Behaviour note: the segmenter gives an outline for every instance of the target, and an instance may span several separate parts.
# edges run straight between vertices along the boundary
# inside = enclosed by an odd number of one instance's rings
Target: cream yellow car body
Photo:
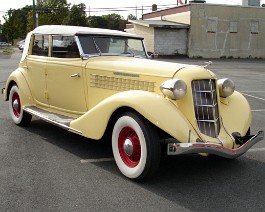
[[[96,139],[100,139],[103,135],[112,114],[121,107],[128,107],[134,109],[159,128],[166,132],[176,139],[181,142],[195,142],[197,138],[215,143],[220,143],[220,138],[229,149],[234,147],[234,140],[231,134],[238,131],[242,136],[246,134],[251,123],[251,114],[249,105],[246,100],[240,93],[236,92],[231,96],[225,99],[218,96],[220,103],[220,111],[223,125],[218,139],[203,135],[198,131],[194,113],[193,104],[190,100],[193,93],[188,92],[186,96],[180,100],[174,101],[164,97],[159,88],[162,83],[168,79],[173,78],[178,78],[182,79],[186,82],[190,82],[194,79],[216,79],[216,76],[210,71],[202,67],[168,63],[141,59],[118,57],[94,57],[86,61],[79,59],[72,59],[52,58],[48,60],[44,58],[37,58],[31,55],[27,57],[27,62],[33,58],[41,62],[45,61],[51,63],[53,67],[48,70],[42,69],[33,81],[38,82],[36,87],[32,90],[33,84],[26,78],[30,68],[25,69],[26,61],[21,62],[18,69],[12,74],[8,80],[7,85],[13,81],[17,83],[21,91],[23,91],[22,96],[23,105],[34,105],[48,111],[75,118],[70,124],[70,127],[74,129],[82,135],[89,138]],[[116,77],[115,73],[120,73],[117,78],[124,78],[134,80],[135,77],[130,77],[130,74],[138,75],[137,80],[145,82],[153,82],[155,85],[153,92],[137,90],[126,91],[127,88],[122,92],[112,89],[107,89],[92,87],[90,78],[92,74],[100,76]],[[80,93],[76,90],[65,92],[65,89],[61,89],[62,84],[59,83],[46,90],[46,83],[40,80],[40,75],[45,77],[45,72],[58,72],[58,67],[61,64],[66,65],[72,68],[72,72],[65,76],[60,72],[52,75],[53,80],[60,82],[61,77],[71,79],[69,74],[80,73],[80,79],[72,79],[73,83],[77,81],[84,80],[81,84],[83,93]],[[56,90],[57,102],[57,107],[49,105],[50,97],[49,91]],[[42,102],[32,97],[33,92],[42,93]],[[76,100],[82,100],[82,107],[77,108],[76,104],[81,103]],[[190,83],[187,83],[189,92],[191,90]],[[65,109],[63,106],[70,108],[74,108],[74,110]],[[68,96],[73,96],[77,99],[73,100]],[[72,87],[68,83],[67,87]],[[7,100],[7,94],[4,99]]]
[[[176,148],[190,147],[190,144],[211,144],[211,147],[203,146],[201,150],[196,147],[188,151],[192,153],[211,153],[229,157],[237,157],[245,152],[236,153],[236,156],[226,155],[244,145],[237,142],[237,137],[247,136],[251,123],[251,112],[249,104],[243,95],[236,91],[230,96],[221,98],[218,88],[216,75],[205,67],[163,62],[131,56],[115,55],[93,55],[88,57],[81,54],[80,58],[62,58],[52,57],[52,50],[50,46],[47,50],[47,56],[37,56],[32,54],[34,31],[28,34],[23,55],[18,68],[9,77],[3,90],[4,100],[9,100],[10,91],[13,86],[17,84],[22,108],[35,115],[40,113],[33,111],[32,107],[46,112],[38,116],[45,120],[63,127],[70,131],[92,139],[101,139],[112,121],[117,121],[118,117],[125,113],[132,112],[145,119],[154,126],[162,135],[160,143],[170,138],[175,141],[176,145],[169,145],[168,154],[174,154]],[[196,80],[206,80],[214,81],[218,109],[216,113],[217,120],[212,120],[220,123],[220,128],[217,136],[209,136],[200,131],[194,105],[192,82]],[[183,98],[176,100],[171,99],[163,93],[160,87],[164,82],[171,79],[180,79],[187,84],[186,94]],[[146,175],[142,166],[133,174],[127,171],[128,167],[134,170],[134,165],[125,166],[115,158],[119,168],[124,175],[132,179],[142,179]],[[43,33],[47,35],[48,45],[52,44],[53,33],[48,26],[39,28],[36,33]],[[69,118],[69,124],[59,123],[46,117],[45,113]],[[131,140],[127,137],[123,147],[126,154],[130,156],[132,147]],[[105,30],[104,33],[116,36],[126,37],[127,34]],[[69,27],[59,27],[58,35],[71,33],[63,31]],[[74,34],[75,29],[90,32],[86,28],[72,28]],[[260,141],[263,137],[263,132],[256,136]],[[103,33],[99,30],[92,33],[97,34]],[[12,104],[18,103],[14,100],[11,104],[11,114],[12,112]],[[138,159],[136,169],[142,160]],[[177,143],[188,144],[180,147]],[[252,138],[244,140],[247,144]],[[227,152],[219,154],[219,150]],[[114,156],[118,153],[114,151]]]

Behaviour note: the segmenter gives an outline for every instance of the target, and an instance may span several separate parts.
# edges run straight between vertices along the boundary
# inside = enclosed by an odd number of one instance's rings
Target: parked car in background
[[[19,50],[23,51],[25,44],[20,44],[18,47]]]
[[[12,44],[8,44],[7,42],[0,42],[0,46],[10,46]]]
[[[260,131],[255,134],[250,135],[251,115],[250,107],[244,96],[236,91],[233,81],[227,78],[217,79],[216,75],[205,66],[197,66],[164,62],[149,59],[144,46],[142,37],[118,31],[70,26],[41,26],[28,33],[19,67],[10,75],[2,92],[5,100],[9,102],[11,118],[17,125],[24,126],[29,125],[33,115],[67,130],[85,137],[98,140],[103,138],[107,142],[111,142],[114,158],[119,169],[126,177],[138,181],[151,177],[158,169],[161,156],[194,153],[205,155],[213,154],[228,158],[236,158],[243,154],[264,137],[264,132]]]
[[[22,45],[20,44],[25,44],[25,39],[22,40],[17,42],[17,46]]]
[[[22,41],[17,42],[17,46],[19,50],[23,51],[25,43],[25,40],[20,40]]]

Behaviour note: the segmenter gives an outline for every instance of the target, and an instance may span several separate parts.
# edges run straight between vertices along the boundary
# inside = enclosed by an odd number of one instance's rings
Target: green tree
[[[67,25],[82,26],[87,26],[87,19],[85,9],[86,9],[86,5],[82,3],[81,4],[75,5],[73,5],[68,13],[68,15],[65,19],[63,23]]]
[[[136,16],[135,16],[131,14],[130,13],[127,17],[127,20],[137,20]]]
[[[90,27],[101,28],[117,30],[123,31],[125,27],[127,21],[121,16],[118,14],[113,13],[111,14],[100,16],[92,16],[88,17],[88,24]]]
[[[67,0],[41,0],[39,3],[37,10],[39,14],[39,25],[52,24],[58,24],[58,25],[62,24],[67,17],[68,16],[70,4],[67,3]]]
[[[118,30],[122,30],[123,26],[125,22],[124,18],[118,14],[113,13],[111,14],[101,16],[106,19],[108,22],[108,24],[107,28],[110,29]]]
[[[25,37],[27,32],[26,29],[26,23],[28,11],[27,8],[22,8],[24,9],[20,9],[16,10],[10,9],[4,17],[5,22],[3,25],[3,33],[7,38],[8,42],[12,41],[12,46],[14,43],[14,39],[19,38]]]
[[[108,20],[105,18],[101,16],[91,16],[89,17],[88,18],[88,25],[89,27],[100,28],[108,28]]]

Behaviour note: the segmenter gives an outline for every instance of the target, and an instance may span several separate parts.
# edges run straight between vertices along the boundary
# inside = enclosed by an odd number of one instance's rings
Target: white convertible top
[[[131,37],[138,38],[142,38],[142,37],[132,34],[125,32],[115,30],[103,29],[97,28],[83,27],[77,26],[57,25],[44,25],[36,28],[33,31],[34,34],[44,34],[63,35],[70,35],[83,34],[102,35],[107,35]]]
[[[138,38],[142,39],[142,37],[130,33],[114,30],[96,28],[84,27],[77,26],[57,25],[45,25],[35,28],[33,31],[29,32],[26,38],[23,52],[21,60],[22,62],[26,57],[28,52],[30,40],[32,34],[36,34],[55,35],[73,35],[81,34],[102,35],[109,35],[116,36],[129,37]]]

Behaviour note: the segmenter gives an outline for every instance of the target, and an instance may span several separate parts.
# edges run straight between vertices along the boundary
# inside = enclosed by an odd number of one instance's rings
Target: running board
[[[73,128],[70,127],[70,122],[74,120],[74,118],[72,118],[54,113],[38,108],[34,106],[27,106],[23,108],[24,111],[30,114],[38,117],[52,124],[60,127],[66,130],[72,131],[79,134],[82,134],[82,132]]]

